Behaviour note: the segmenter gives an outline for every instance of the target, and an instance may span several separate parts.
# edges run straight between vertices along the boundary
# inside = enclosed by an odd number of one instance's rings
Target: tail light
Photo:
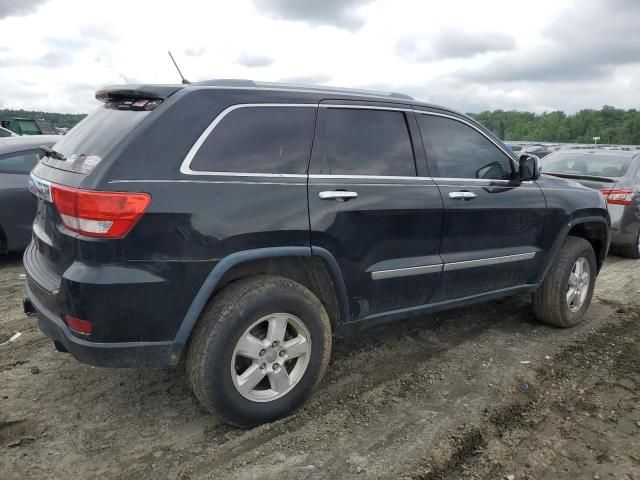
[[[103,192],[77,189],[51,184],[51,198],[59,213],[64,224],[68,229],[86,236],[102,238],[122,238],[131,230],[147,209],[151,201],[151,195],[144,193],[114,192]]]
[[[92,331],[92,323],[86,320],[83,320],[67,314],[64,317],[66,322],[68,326],[73,332],[85,335],[90,335]]]
[[[606,199],[608,204],[631,205],[632,203],[635,190],[631,189],[612,190],[606,189],[601,190],[603,195]]]

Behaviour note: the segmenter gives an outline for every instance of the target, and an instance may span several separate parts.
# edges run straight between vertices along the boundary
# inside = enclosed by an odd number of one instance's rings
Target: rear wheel
[[[597,270],[596,258],[591,244],[583,238],[568,236],[557,261],[548,273],[542,285],[533,296],[534,311],[538,319],[545,323],[559,327],[570,327],[576,325],[582,321],[590,304],[594,289]]]
[[[621,246],[617,248],[618,253],[622,256],[629,258],[636,259],[640,258],[640,228],[639,230],[634,243],[630,245]]]
[[[263,275],[236,282],[219,293],[205,310],[193,335],[187,355],[187,372],[195,395],[205,409],[220,416],[228,423],[245,428],[272,421],[285,416],[302,404],[323,377],[329,359],[331,347],[331,329],[327,312],[316,296],[303,286],[287,278]]]

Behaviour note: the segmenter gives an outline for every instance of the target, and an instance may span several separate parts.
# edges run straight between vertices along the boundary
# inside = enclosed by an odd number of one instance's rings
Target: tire
[[[197,400],[209,412],[220,416],[225,422],[241,428],[248,428],[287,416],[302,404],[321,381],[328,365],[332,342],[330,319],[320,300],[307,288],[287,278],[267,275],[261,275],[234,282],[217,294],[204,310],[193,334],[187,353],[186,364],[187,376]],[[288,360],[287,354],[296,355],[293,344],[297,341],[307,353]],[[282,325],[286,325],[285,337],[278,337],[279,328],[271,325]],[[251,377],[258,378],[262,374],[262,380],[254,387],[246,387],[251,383]],[[241,345],[250,347],[243,350],[251,351],[252,359],[245,357]],[[252,373],[243,385],[239,386],[247,373]],[[239,344],[239,340],[251,338],[251,342]],[[273,344],[267,338],[283,338]],[[255,339],[263,343],[256,348]],[[282,384],[285,370],[287,383]]]
[[[637,235],[636,234],[636,239],[634,244],[629,245],[619,246],[615,249],[617,253],[621,256],[633,259],[640,259],[640,229]]]
[[[544,323],[558,327],[567,328],[579,324],[583,319],[590,304],[594,290],[597,270],[597,265],[594,251],[590,243],[582,238],[569,236],[566,241],[557,260],[548,273],[542,285],[533,295],[533,304],[536,317]],[[576,263],[579,259],[585,259],[589,269],[589,284],[579,291],[585,291],[584,297],[579,307],[575,296],[571,307],[568,300],[570,275]]]

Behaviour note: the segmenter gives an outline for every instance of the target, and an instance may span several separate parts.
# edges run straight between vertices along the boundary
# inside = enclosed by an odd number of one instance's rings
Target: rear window
[[[190,168],[195,171],[216,172],[267,173],[286,174],[302,174],[306,173],[310,153],[316,109],[314,104],[312,107],[262,107],[240,108],[229,112],[212,131],[195,155]]]
[[[81,173],[87,173],[109,154],[110,151],[150,113],[149,111],[117,110],[105,107],[101,107],[83,120],[62,137],[52,148],[66,157],[65,161],[49,157],[44,157],[41,162],[59,169]]]
[[[631,158],[618,156],[608,155],[569,153],[558,152],[549,156],[543,161],[542,168],[543,172],[554,173],[560,173],[578,175],[608,177],[621,177],[625,175],[631,162]]]

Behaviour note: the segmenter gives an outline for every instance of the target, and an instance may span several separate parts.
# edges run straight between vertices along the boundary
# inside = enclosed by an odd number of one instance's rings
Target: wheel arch
[[[539,282],[543,281],[551,267],[556,261],[568,236],[574,236],[583,238],[591,244],[594,250],[596,257],[598,272],[601,268],[606,258],[608,252],[610,240],[610,222],[608,216],[595,216],[592,215],[574,218],[564,226],[553,244],[545,266],[537,280]]]
[[[193,300],[173,340],[169,359],[171,364],[175,364],[179,361],[195,327],[202,311],[211,298],[220,290],[235,280],[249,276],[267,273],[285,276],[304,285],[320,298],[330,314],[334,331],[340,331],[342,324],[349,319],[349,308],[345,285],[340,269],[333,255],[323,248],[311,247],[273,247],[236,252],[224,258],[214,267],[205,280]],[[322,265],[326,273],[322,274],[322,269],[314,268],[314,264]]]

